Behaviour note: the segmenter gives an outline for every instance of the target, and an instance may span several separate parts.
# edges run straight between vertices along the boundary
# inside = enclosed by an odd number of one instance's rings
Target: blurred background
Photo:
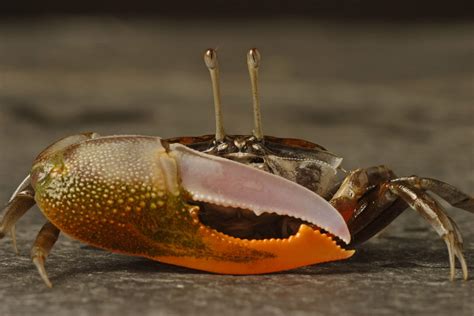
[[[145,134],[166,137],[212,133],[214,128],[211,84],[201,56],[207,47],[217,48],[220,60],[224,123],[228,133],[250,133],[252,128],[251,95],[245,56],[249,47],[258,47],[263,57],[260,77],[264,132],[269,135],[304,138],[322,145],[345,158],[345,169],[387,164],[401,175],[417,174],[441,179],[472,193],[474,189],[474,1],[466,1],[232,1],[64,1],[2,1],[0,7],[0,200],[5,201],[27,172],[35,156],[55,139],[78,132],[95,131],[101,134]],[[349,315],[414,314],[445,315],[448,311],[457,315],[474,315],[474,283],[449,283],[447,253],[444,244],[415,212],[406,212],[381,235],[368,243],[350,262],[333,263],[270,276],[234,278],[195,273],[144,260],[79,249],[79,244],[62,237],[46,266],[56,288],[46,292],[28,258],[28,249],[43,220],[37,209],[24,218],[17,229],[21,256],[16,258],[5,239],[0,243],[0,298],[0,315],[34,314],[103,315],[137,313],[145,315],[190,313],[237,314],[242,312],[275,315],[291,313],[314,314],[316,309],[325,314]],[[464,233],[467,258],[473,272],[474,233],[470,214],[449,209]]]
[[[119,14],[123,16],[138,15],[166,15],[172,17],[184,16],[194,18],[204,17],[237,18],[262,17],[266,18],[278,16],[283,17],[291,16],[319,18],[339,18],[372,19],[384,20],[388,19],[401,20],[448,20],[471,19],[474,14],[472,1],[464,0],[457,0],[448,2],[436,0],[432,1],[426,0],[413,1],[405,0],[385,2],[373,0],[360,1],[356,0],[314,1],[303,0],[289,1],[279,0],[267,1],[245,0],[237,1],[233,0],[227,1],[209,0],[204,2],[200,1],[164,1],[142,0],[131,1],[123,0],[104,0],[100,1],[86,0],[76,2],[55,0],[33,1],[32,0],[2,2],[2,12],[6,15],[94,14]]]

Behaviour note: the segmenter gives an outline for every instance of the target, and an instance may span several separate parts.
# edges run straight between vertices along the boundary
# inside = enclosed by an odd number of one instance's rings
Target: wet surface
[[[252,129],[251,102],[245,58],[247,48],[258,45],[262,53],[261,84],[264,132],[270,135],[304,138],[322,145],[345,158],[345,169],[382,164],[390,165],[398,175],[416,174],[441,179],[472,193],[474,189],[474,89],[474,24],[369,25],[341,25],[300,21],[220,22],[218,29],[211,22],[193,21],[182,23],[166,20],[121,20],[109,18],[76,18],[71,19],[0,21],[0,200],[5,201],[27,172],[35,155],[57,138],[83,131],[95,131],[101,134],[146,134],[166,137],[213,133],[213,108],[208,75],[201,58],[205,48],[218,46],[220,56],[225,127],[230,133],[246,133]],[[294,314],[349,315],[474,315],[474,282],[448,281],[448,263],[445,245],[417,214],[408,210],[381,234],[363,246],[351,260],[320,265],[264,276],[220,276],[174,267],[143,259],[116,255],[84,247],[62,235],[46,264],[54,287],[51,291],[44,286],[29,259],[29,249],[44,219],[35,207],[17,226],[20,256],[15,256],[7,239],[0,241],[0,315],[104,315],[235,314],[282,315]],[[474,274],[474,216],[451,207],[448,211],[464,232],[466,256],[470,269]]]

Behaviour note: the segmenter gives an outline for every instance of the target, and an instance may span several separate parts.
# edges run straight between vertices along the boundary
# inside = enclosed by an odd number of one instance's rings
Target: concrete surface
[[[472,193],[474,188],[474,106],[474,24],[422,24],[416,25],[352,24],[290,20],[244,21],[177,21],[156,19],[134,20],[95,17],[0,21],[0,201],[5,201],[27,172],[35,155],[56,138],[82,131],[96,131],[102,134],[148,134],[166,137],[210,133],[214,125],[210,83],[200,55],[206,47],[217,47],[220,54],[225,123],[230,133],[245,133],[251,130],[251,102],[245,62],[246,49],[258,46],[263,54],[261,80],[264,132],[271,135],[305,138],[323,145],[344,157],[346,169],[385,163],[402,175],[416,174],[439,178]],[[29,259],[29,248],[44,219],[35,207],[18,224],[19,256],[15,256],[7,239],[0,241],[0,315],[173,315],[177,314],[240,315],[474,315],[474,282],[448,282],[448,263],[446,246],[416,213],[407,211],[380,235],[362,246],[352,259],[263,276],[220,276],[174,267],[143,259],[114,255],[84,247],[62,235],[46,264],[54,287],[51,291],[44,286]],[[464,233],[466,257],[474,274],[474,216],[460,210],[448,209]]]

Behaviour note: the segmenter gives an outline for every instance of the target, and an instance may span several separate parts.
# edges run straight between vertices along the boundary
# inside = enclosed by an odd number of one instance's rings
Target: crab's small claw
[[[239,163],[222,158],[201,153],[180,144],[170,144],[170,152],[178,162],[180,176],[183,188],[191,194],[193,200],[212,203],[227,207],[233,207],[252,210],[255,214],[270,213],[298,218],[315,225],[335,235],[346,243],[350,242],[351,237],[347,226],[341,214],[330,204],[320,196],[302,186],[283,178]]]

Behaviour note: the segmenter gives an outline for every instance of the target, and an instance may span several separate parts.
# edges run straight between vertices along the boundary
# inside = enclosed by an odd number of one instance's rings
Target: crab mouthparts
[[[347,226],[341,214],[330,204],[320,196],[304,187],[278,176],[233,161],[199,152],[180,144],[170,144],[170,153],[178,161],[179,174],[182,186],[190,195],[192,200],[198,202],[201,207],[200,221],[218,230],[228,231],[232,237],[241,225],[241,235],[249,234],[262,235],[275,234],[283,239],[286,233],[290,235],[305,222],[329,232],[348,244],[350,240],[350,234]],[[224,224],[226,216],[231,218],[232,225]],[[238,221],[234,217],[251,219]],[[279,229],[281,234],[276,233]],[[255,229],[249,227],[260,227]]]

